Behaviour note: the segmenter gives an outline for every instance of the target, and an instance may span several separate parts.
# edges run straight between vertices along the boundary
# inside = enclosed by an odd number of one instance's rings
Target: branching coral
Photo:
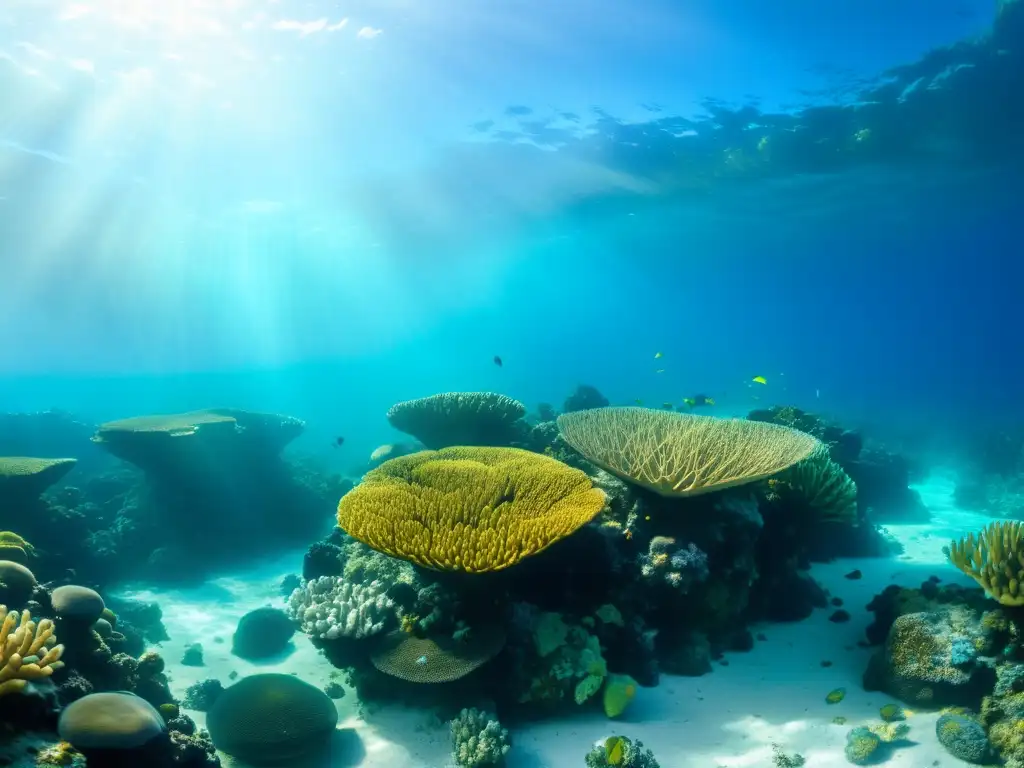
[[[428,448],[434,449],[457,445],[491,445],[503,443],[514,436],[514,424],[526,414],[524,404],[504,395],[488,392],[453,392],[439,394],[396,404],[387,412],[387,418],[393,427],[418,439]]]
[[[501,570],[541,551],[589,522],[605,506],[605,493],[593,487],[586,474],[549,457],[518,449],[458,447],[420,453],[388,461],[366,475],[363,482],[343,497],[338,508],[338,523],[348,534],[381,552],[439,570],[478,572]]]
[[[20,613],[9,612],[5,606],[0,606],[0,680],[0,696],[20,691],[31,681],[48,677],[64,665],[60,660],[65,647],[56,643],[53,622],[46,618],[38,623],[33,621],[28,609]]]
[[[306,582],[292,592],[286,610],[292,618],[299,622],[303,631],[310,636],[331,640],[343,637],[357,639],[372,636],[384,630],[397,619],[394,602],[386,594],[387,585],[375,580],[365,585],[349,582],[336,576],[326,576]]]
[[[460,714],[450,724],[453,746],[453,757],[458,768],[478,768],[501,765],[510,748],[509,734],[494,717],[474,708],[460,710]]]
[[[1024,531],[1024,523],[1017,521],[996,521],[985,527],[977,536],[970,534],[959,540],[954,540],[945,551],[950,560],[956,567],[979,583],[992,598],[1007,606],[1024,606]]]
[[[776,474],[805,459],[821,446],[820,441],[802,432],[773,424],[737,419],[728,419],[635,407],[610,407],[563,414],[557,420],[562,437],[588,460],[614,474],[664,496],[690,496],[754,482]]]

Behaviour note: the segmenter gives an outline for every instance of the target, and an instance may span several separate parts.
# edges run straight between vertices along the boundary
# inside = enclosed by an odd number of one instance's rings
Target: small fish
[[[624,741],[623,737],[613,736],[607,738],[604,745],[605,751],[605,760],[609,766],[617,766],[622,765],[624,758]]]
[[[658,374],[664,373],[664,370],[666,369],[657,369],[656,368],[655,373]]]
[[[767,384],[767,379],[763,376],[754,376],[751,381],[754,383],[765,385]]]
[[[503,362],[501,357],[496,355],[493,358],[493,363],[499,367],[503,367]]]
[[[673,404],[670,402],[664,402],[662,405],[664,409],[671,410],[673,409]]]
[[[663,357],[663,353],[661,352],[656,352],[654,356],[654,359],[659,359]]]
[[[827,704],[836,704],[841,702],[845,698],[846,690],[845,688],[837,688],[827,694],[825,698]]]
[[[424,654],[417,658],[415,663],[420,666],[425,666],[427,663],[427,655]]]
[[[635,404],[639,406],[642,406],[643,404],[643,400],[640,398],[636,398],[635,400]]]
[[[334,447],[337,448],[343,445],[345,441],[345,437],[339,436],[335,438]]]
[[[820,399],[820,389],[816,389],[815,391],[815,395],[817,399]]]
[[[715,400],[708,396],[701,394],[696,394],[694,396],[682,399],[684,404],[691,408],[705,406],[711,406],[715,405]]]
[[[858,580],[862,578],[862,572],[858,569],[856,569],[844,575],[844,578],[851,580]]]

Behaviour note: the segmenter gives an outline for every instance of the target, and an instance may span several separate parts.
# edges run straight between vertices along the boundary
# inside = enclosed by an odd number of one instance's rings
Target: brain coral
[[[606,503],[604,492],[593,487],[587,475],[552,458],[520,449],[455,447],[393,459],[368,473],[362,482],[340,500],[337,522],[347,533],[380,552],[438,570],[482,572],[506,568],[564,538],[594,518]]]
[[[1024,524],[1020,521],[996,521],[986,526],[978,535],[972,534],[950,543],[947,552],[950,561],[964,573],[979,583],[991,597],[1008,606],[1024,606]]]
[[[665,496],[690,496],[754,482],[776,474],[811,456],[821,445],[819,440],[800,431],[764,422],[722,418],[635,407],[608,407],[563,414],[556,420],[562,437],[588,460],[614,474]]]
[[[324,745],[338,723],[338,715],[334,702],[320,689],[289,674],[265,673],[243,678],[223,691],[217,698],[208,714],[207,725],[212,741],[217,748],[240,760],[256,763],[292,764],[292,760],[313,752]]]
[[[506,442],[515,435],[514,424],[525,415],[526,410],[523,404],[504,395],[488,392],[455,392],[439,394],[395,404],[386,415],[393,427],[418,439],[428,448],[434,449],[457,445],[491,445]]]
[[[120,692],[101,692],[89,694],[73,702],[62,711],[58,726],[59,737],[79,750],[127,750],[140,747],[161,736],[166,730],[164,719],[156,709],[144,699],[130,693]]]

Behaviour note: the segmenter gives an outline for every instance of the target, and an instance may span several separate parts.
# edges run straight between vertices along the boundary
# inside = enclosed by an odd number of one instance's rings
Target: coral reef
[[[136,417],[99,425],[92,442],[142,470],[147,480],[138,501],[157,522],[160,539],[149,542],[145,574],[165,579],[202,578],[212,555],[222,564],[231,557],[284,548],[291,544],[306,541],[322,531],[323,513],[329,502],[299,480],[296,471],[279,457],[281,450],[303,430],[303,421],[289,417],[224,408],[178,414]],[[222,541],[246,541],[245,546],[224,548]],[[282,517],[279,510],[287,508],[291,514]]]

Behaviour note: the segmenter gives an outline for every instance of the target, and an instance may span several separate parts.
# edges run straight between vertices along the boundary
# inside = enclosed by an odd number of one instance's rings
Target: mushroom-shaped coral
[[[64,647],[56,643],[52,621],[44,619],[37,624],[31,618],[30,611],[8,612],[6,606],[0,605],[0,688],[0,696],[24,690],[29,681],[48,677],[63,666],[61,659]]]
[[[134,417],[101,424],[92,440],[114,455],[147,471],[164,469],[168,464],[176,464],[186,459],[188,446],[206,441],[211,445],[236,445],[274,455],[303,431],[304,424],[301,420],[285,416],[257,413],[227,408],[218,408],[185,413]]]
[[[63,478],[76,464],[76,460],[71,458],[59,459],[50,459],[26,457],[0,457],[0,499],[18,498],[23,500],[37,497],[54,484]]]
[[[30,596],[37,583],[35,576],[28,568],[19,563],[8,560],[0,560],[0,584],[7,599],[14,603],[21,603]]]
[[[338,524],[350,535],[380,552],[438,570],[483,572],[504,569],[566,537],[594,518],[606,503],[604,492],[593,487],[587,475],[550,457],[518,449],[455,447],[393,459],[367,474],[362,482],[339,501]]]
[[[291,619],[288,614],[279,609],[271,607],[261,607],[244,614],[239,621],[232,639],[232,654],[248,660],[266,659],[282,653],[288,648],[295,629]]]
[[[503,630],[496,626],[484,626],[459,635],[459,639],[448,637],[423,638],[398,630],[387,635],[371,657],[372,664],[381,672],[413,683],[444,683],[459,679],[474,671],[498,654],[505,645],[506,637]]]
[[[84,586],[74,585],[64,585],[53,590],[51,597],[51,604],[58,615],[63,619],[87,625],[91,625],[101,618],[106,608],[103,599],[96,591]]]
[[[992,598],[1007,606],[1024,606],[1024,524],[1020,521],[996,521],[986,526],[978,535],[972,534],[952,542],[946,550],[949,559],[956,567],[979,583]]]
[[[526,414],[524,404],[504,395],[488,392],[453,392],[439,394],[395,404],[387,413],[387,418],[393,427],[420,440],[428,449],[435,449],[458,445],[493,445],[507,442],[515,436],[514,424]]]
[[[268,673],[249,676],[224,690],[217,698],[208,714],[207,725],[212,741],[217,748],[242,761],[286,765],[325,746],[338,721],[338,715],[334,702],[320,689],[289,674]]]
[[[664,496],[691,496],[746,484],[772,476],[811,456],[821,445],[819,440],[800,431],[772,424],[738,419],[729,419],[635,407],[608,407],[563,414],[558,418],[558,427],[563,438],[589,461],[618,476]]]
[[[91,752],[118,752],[140,748],[163,736],[166,731],[165,721],[158,711],[143,698],[127,692],[102,692],[89,694],[73,702],[63,710],[58,725],[60,738],[87,755]]]

